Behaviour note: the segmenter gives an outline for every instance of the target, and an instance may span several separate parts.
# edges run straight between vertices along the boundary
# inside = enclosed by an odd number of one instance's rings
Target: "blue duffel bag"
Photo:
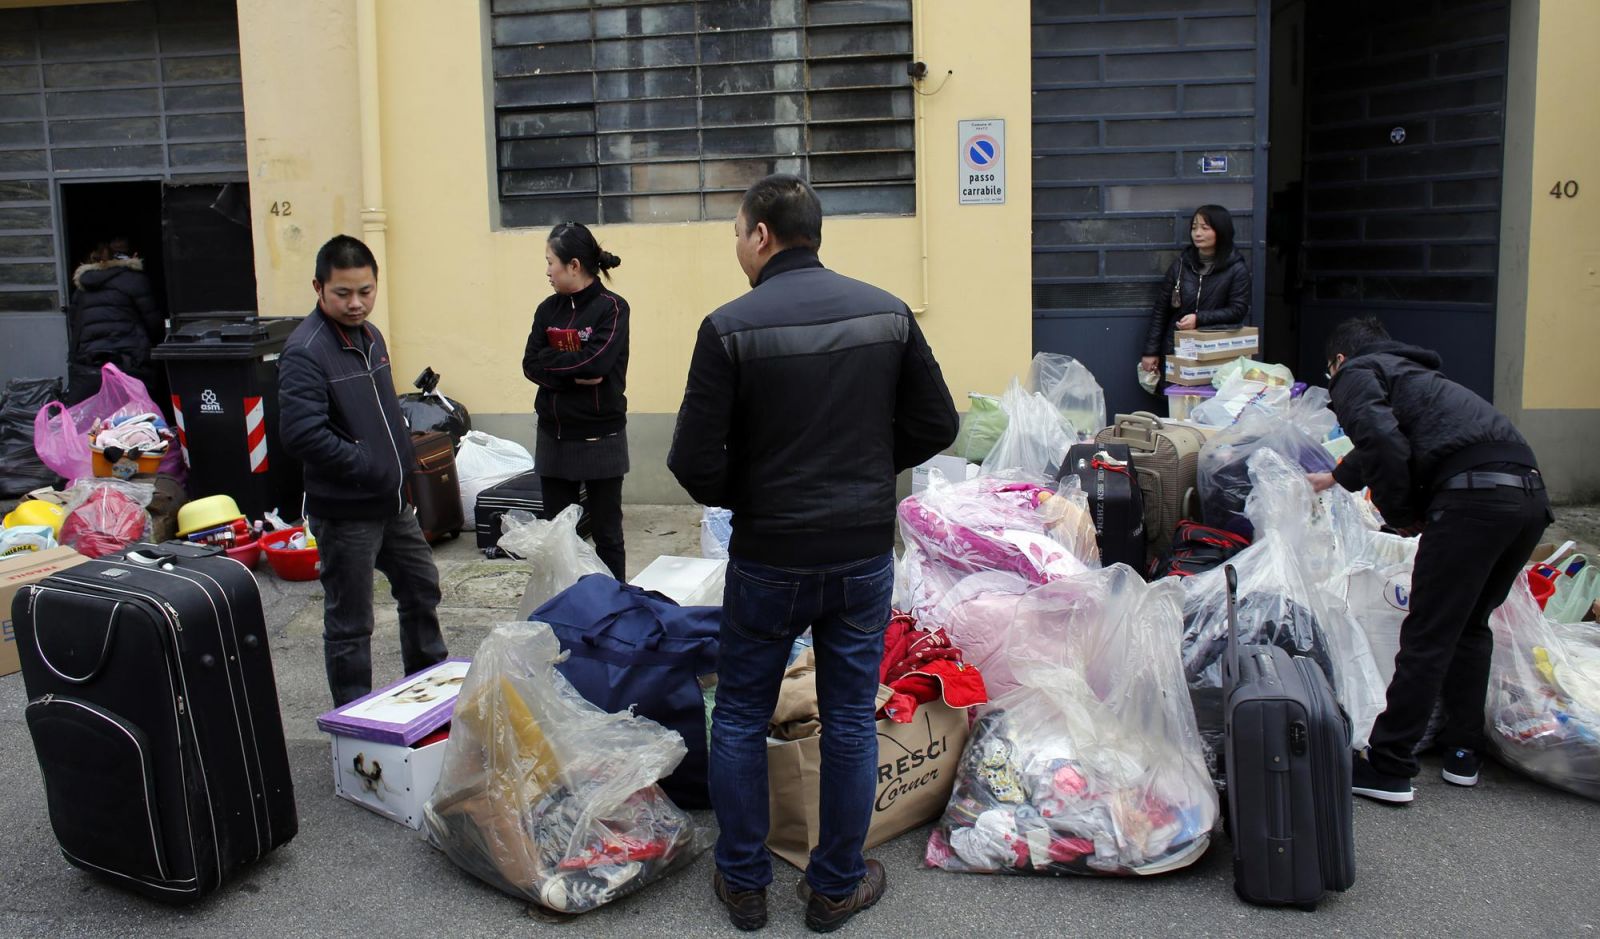
[[[589,574],[535,610],[528,619],[549,624],[569,657],[557,668],[586,700],[611,713],[634,707],[636,713],[680,733],[689,751],[682,764],[660,784],[671,798],[683,808],[706,808],[710,805],[707,784],[708,750],[703,696],[697,678],[716,671],[720,607],[683,607],[664,595],[621,582],[603,574]]]

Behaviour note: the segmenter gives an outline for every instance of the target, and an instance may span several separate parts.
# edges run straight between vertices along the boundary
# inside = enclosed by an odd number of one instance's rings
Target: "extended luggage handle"
[[[1154,446],[1156,435],[1165,425],[1160,417],[1149,411],[1139,411],[1131,414],[1120,414],[1115,417],[1113,429],[1115,439],[1138,440]]]
[[[1239,670],[1237,624],[1237,591],[1238,583],[1236,570],[1232,564],[1224,564],[1224,575],[1226,586],[1225,594],[1226,620],[1227,635],[1223,669],[1224,673],[1223,678],[1224,687],[1230,687],[1235,683]]]

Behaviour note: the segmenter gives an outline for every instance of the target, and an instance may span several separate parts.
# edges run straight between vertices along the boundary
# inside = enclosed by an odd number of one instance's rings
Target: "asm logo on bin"
[[[218,396],[212,389],[205,389],[201,395],[201,404],[200,409],[202,413],[220,414],[224,412]]]

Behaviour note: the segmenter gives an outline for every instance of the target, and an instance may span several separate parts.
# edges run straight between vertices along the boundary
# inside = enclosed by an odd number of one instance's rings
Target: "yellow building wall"
[[[239,0],[238,7],[242,83],[246,110],[247,153],[259,311],[264,315],[302,315],[316,303],[311,286],[316,250],[338,232],[361,235],[361,156],[354,3],[347,0]]]
[[[1600,129],[1589,90],[1600,86],[1600,57],[1595,56],[1594,41],[1600,34],[1600,4],[1591,0],[1544,0],[1539,6],[1531,210],[1528,259],[1527,320],[1522,406],[1527,409],[1575,410],[1600,408],[1600,384],[1593,380],[1595,355],[1600,346]],[[1576,198],[1558,198],[1549,194],[1552,185],[1576,182]]]
[[[391,348],[400,382],[428,364],[445,376],[446,389],[476,414],[531,413],[533,388],[521,375],[520,358],[535,305],[550,292],[543,273],[543,230],[495,230],[493,160],[483,4],[478,0],[377,0],[377,37],[387,264],[382,273]],[[967,390],[999,391],[1031,356],[1029,11],[1023,2],[986,8],[983,30],[973,29],[961,3],[918,4],[919,56],[931,66],[923,107],[921,158],[924,218],[832,218],[825,220],[822,259],[832,268],[891,290],[923,313],[920,321],[959,401]],[[261,310],[297,314],[308,306],[312,258],[321,241],[338,229],[360,236],[361,185],[352,0],[239,0]],[[633,308],[629,392],[631,413],[672,414],[678,409],[697,324],[711,310],[748,289],[734,259],[731,222],[598,226],[600,243],[624,259],[612,282]],[[1006,118],[1008,203],[1000,206],[957,205],[957,120]],[[274,200],[297,200],[289,219],[267,214]],[[929,265],[924,295],[923,229]]]

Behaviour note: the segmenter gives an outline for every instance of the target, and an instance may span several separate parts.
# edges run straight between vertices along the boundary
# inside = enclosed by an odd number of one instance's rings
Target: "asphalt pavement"
[[[1437,758],[1428,758],[1414,804],[1396,809],[1356,800],[1357,882],[1349,892],[1330,895],[1314,913],[1246,907],[1233,894],[1229,843],[1220,833],[1203,859],[1186,870],[1145,880],[964,875],[928,869],[921,864],[928,828],[921,828],[872,851],[888,868],[889,891],[881,903],[845,927],[844,933],[865,936],[967,937],[984,935],[1173,936],[1600,936],[1600,803],[1559,792],[1491,763],[1475,790],[1452,787],[1439,780]],[[25,696],[20,674],[0,681],[0,936],[364,936],[711,936],[735,934],[708,890],[712,867],[708,852],[675,876],[593,912],[569,919],[539,911],[470,877],[412,832],[333,795],[329,744],[313,722],[328,703],[321,658],[319,586],[281,582],[262,569],[261,580],[300,816],[297,838],[192,908],[170,908],[110,887],[67,864],[57,851],[23,714]],[[440,611],[453,654],[469,654],[495,622],[513,618],[527,573],[515,561],[485,561],[468,540],[444,544],[436,552],[447,597]],[[629,506],[630,574],[660,554],[698,554],[697,514],[684,506]],[[794,883],[800,872],[778,860],[768,935],[805,935]],[[393,605],[381,603],[375,641],[375,682],[400,677]],[[1558,533],[1600,543],[1600,511],[1578,507],[1559,511]],[[709,812],[694,815],[708,830],[715,826]]]

